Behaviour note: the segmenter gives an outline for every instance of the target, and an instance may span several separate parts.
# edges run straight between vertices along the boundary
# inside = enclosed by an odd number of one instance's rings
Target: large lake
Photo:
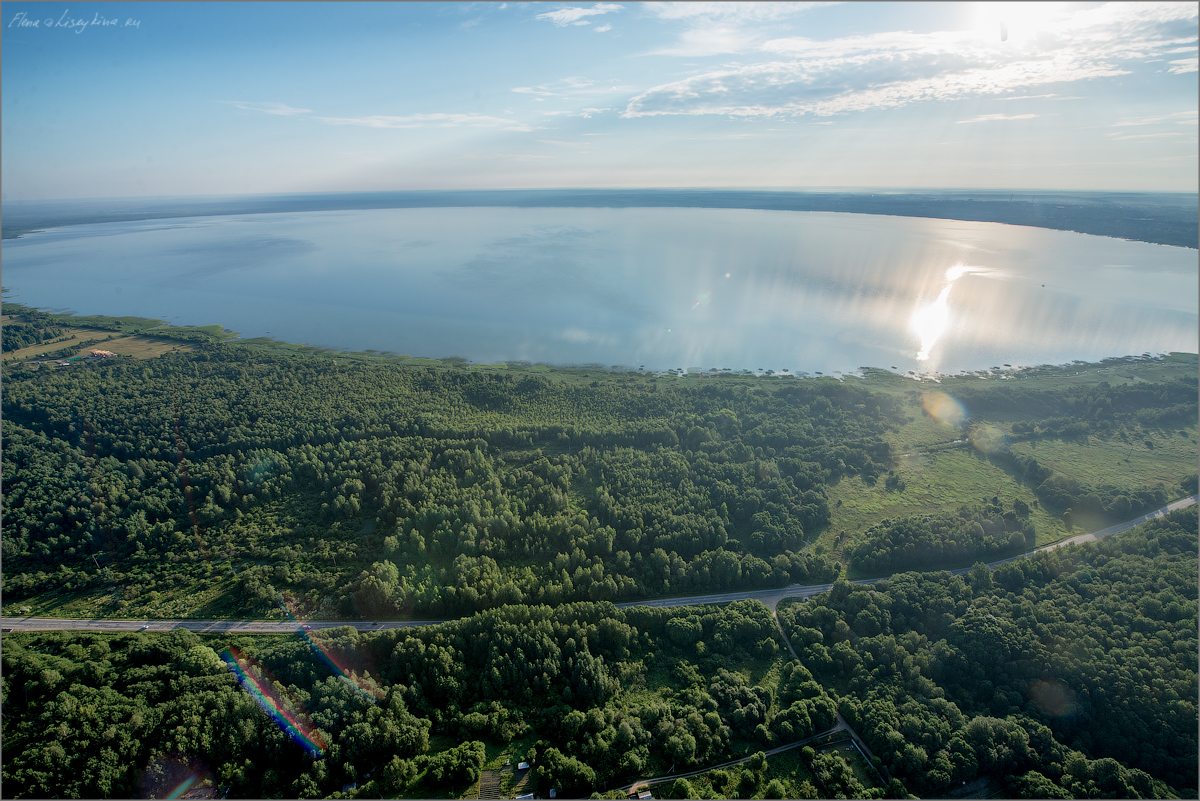
[[[222,324],[243,334],[332,347],[438,357],[457,355],[479,362],[519,360],[557,364],[598,364],[663,369],[721,368],[832,373],[867,366],[947,373],[1003,365],[1053,364],[1148,352],[1198,350],[1198,258],[1195,250],[1003,224],[839,213],[667,208],[433,208],[245,215],[69,226],[3,242],[4,285],[9,297],[31,306],[116,315],[159,317],[178,324]]]

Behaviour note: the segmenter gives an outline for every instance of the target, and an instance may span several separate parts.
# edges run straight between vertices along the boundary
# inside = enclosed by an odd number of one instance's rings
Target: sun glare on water
[[[920,338],[921,346],[915,358],[919,361],[929,361],[931,350],[945,331],[950,319],[948,300],[954,282],[966,274],[989,272],[984,268],[966,266],[960,263],[946,270],[945,275],[946,283],[935,300],[931,303],[916,307],[910,318],[910,328]]]

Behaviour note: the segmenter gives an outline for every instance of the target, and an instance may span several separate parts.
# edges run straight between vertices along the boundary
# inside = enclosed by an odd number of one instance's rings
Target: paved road
[[[1200,498],[1200,494],[1194,494],[1168,504],[1161,508],[1143,515],[1131,521],[1110,527],[1094,532],[1082,534],[1038,549],[1040,551],[1047,551],[1069,544],[1089,542],[1097,540],[1109,535],[1119,533],[1170,513],[1196,504]]]
[[[178,629],[183,629],[199,633],[264,633],[285,634],[294,632],[303,627],[314,630],[349,626],[363,632],[428,625],[444,622],[443,620],[358,622],[334,621],[315,621],[304,624],[292,621],[152,620],[136,620],[64,619],[27,617],[23,618],[4,617],[2,621],[3,630],[19,631],[84,630],[106,632],[119,632],[138,631],[165,632]]]
[[[296,631],[300,624],[294,621],[157,621],[2,617],[0,624],[5,630],[23,631],[46,630],[131,631],[164,631],[184,629],[200,633],[287,633]],[[671,598],[651,599],[617,604],[618,608],[637,606],[672,607],[725,603],[742,600],[760,600],[773,611],[784,598],[808,598],[832,590],[833,584],[809,585],[794,584],[784,588],[731,592]],[[1094,532],[1082,534],[1026,553],[987,564],[991,568],[1040,551],[1047,551],[1070,544],[1094,541],[1109,535],[1121,532],[1174,511],[1196,504],[1200,495],[1193,494],[1130,521]],[[313,630],[351,625],[359,631],[371,631],[437,624],[447,620],[427,620],[423,621],[380,621],[374,622],[312,621],[308,624]],[[872,585],[889,577],[853,581],[861,585]],[[955,575],[967,574],[969,567],[951,571]]]

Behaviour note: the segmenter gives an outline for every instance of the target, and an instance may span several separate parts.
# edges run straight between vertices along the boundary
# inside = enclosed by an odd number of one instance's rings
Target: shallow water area
[[[484,363],[518,360],[556,364],[597,363],[655,370],[719,368],[831,373],[869,366],[930,373],[1087,360],[1142,352],[1197,351],[1198,260],[1196,250],[994,223],[819,212],[653,208],[481,208],[396,209],[244,215],[82,225],[52,229],[3,243],[5,297],[42,308],[68,308],[80,314],[140,315],[193,326],[219,323],[240,333],[320,346],[440,357],[456,355]]]

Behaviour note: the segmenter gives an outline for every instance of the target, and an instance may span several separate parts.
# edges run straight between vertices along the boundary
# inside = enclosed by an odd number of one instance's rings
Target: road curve
[[[365,632],[439,624],[449,620],[399,621],[312,621],[308,622],[251,620],[121,620],[17,617],[1,617],[0,624],[4,631],[96,631],[100,632],[145,631],[161,632],[182,629],[200,633],[262,633],[287,634],[306,627],[313,630],[350,626],[361,632]],[[778,603],[785,598],[808,598],[832,590],[833,584],[807,585],[794,584],[787,587],[624,602],[615,605],[622,609],[637,606],[668,607],[715,604],[746,600],[759,600],[774,612]],[[1072,544],[1094,541],[1129,529],[1172,512],[1194,505],[1200,500],[1200,494],[1192,494],[1127,522],[1096,531],[1079,535],[1009,558],[988,563],[991,568],[1042,551],[1046,551]],[[855,584],[870,586],[889,577],[854,580]],[[955,575],[965,575],[971,568],[961,568],[950,572]]]

